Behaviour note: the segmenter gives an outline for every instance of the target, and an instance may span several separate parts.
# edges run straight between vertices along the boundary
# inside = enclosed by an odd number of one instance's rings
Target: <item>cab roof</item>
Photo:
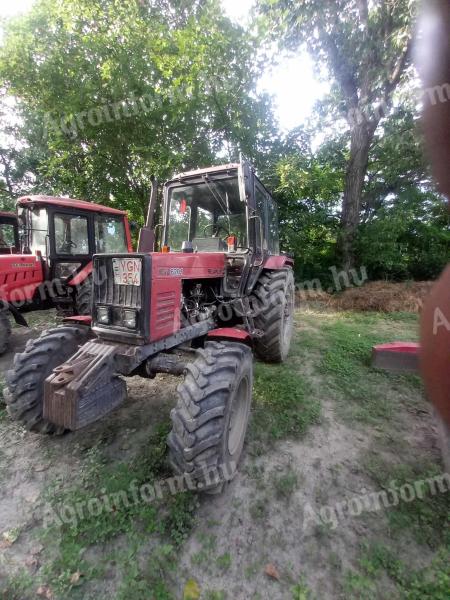
[[[211,167],[184,172],[174,175],[172,179],[166,183],[171,183],[177,181],[203,175],[209,173],[213,174],[214,173],[227,172],[225,171],[237,170],[239,167],[239,163],[230,163],[223,165],[211,166]]]
[[[31,195],[27,196],[21,197],[17,200],[17,205],[24,207],[35,205],[36,206],[56,206],[93,212],[120,215],[126,216],[124,215],[128,214],[124,211],[97,204],[83,200],[42,195]]]

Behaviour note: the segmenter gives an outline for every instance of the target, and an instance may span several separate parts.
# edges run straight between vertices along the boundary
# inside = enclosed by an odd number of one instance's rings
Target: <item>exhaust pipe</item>
[[[153,252],[155,245],[154,216],[156,208],[157,196],[157,189],[158,183],[156,178],[152,175],[150,179],[151,181],[151,190],[146,222],[143,228],[140,230],[138,246],[138,252],[143,253]]]

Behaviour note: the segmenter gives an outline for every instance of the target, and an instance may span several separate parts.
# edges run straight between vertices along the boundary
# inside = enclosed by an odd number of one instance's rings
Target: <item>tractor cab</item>
[[[19,199],[17,205],[19,218],[22,228],[22,249],[25,254],[37,254],[42,257],[45,267],[47,280],[61,280],[67,282],[85,267],[91,263],[92,255],[96,253],[127,252],[132,250],[129,227],[125,212],[85,201],[45,196],[28,196]]]
[[[171,251],[246,253],[253,253],[260,255],[279,254],[278,220],[276,203],[248,163],[242,162],[180,174],[166,184],[164,197],[165,201],[164,244]]]
[[[14,254],[19,252],[20,245],[19,238],[19,230],[17,217],[15,214],[4,212],[0,212],[0,254]]]
[[[164,196],[163,251],[200,254],[207,253],[222,253],[224,257],[224,276],[221,295],[234,297],[244,295],[251,291],[268,259],[279,254],[279,239],[277,205],[269,192],[258,178],[248,161],[239,162],[180,174],[164,185]]]

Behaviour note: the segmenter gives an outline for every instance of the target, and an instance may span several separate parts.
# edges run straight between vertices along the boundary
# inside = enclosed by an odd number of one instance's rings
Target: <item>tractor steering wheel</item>
[[[77,244],[72,241],[73,240],[67,241],[61,240],[57,240],[57,245],[60,249],[60,252],[66,252],[70,251],[71,248],[77,248]]]
[[[228,237],[229,236],[229,232],[227,231],[223,225],[219,224],[210,223],[204,227],[203,232],[205,237],[208,237],[207,233],[207,229],[211,227],[213,228],[212,235],[212,237],[219,237],[218,235],[221,230],[225,233],[224,237]]]

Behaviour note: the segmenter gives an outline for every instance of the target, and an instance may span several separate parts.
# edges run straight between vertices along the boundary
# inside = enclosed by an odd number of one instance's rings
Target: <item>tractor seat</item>
[[[219,238],[213,238],[194,238],[192,242],[194,251],[199,252],[218,252],[227,251],[228,248],[225,242]]]

